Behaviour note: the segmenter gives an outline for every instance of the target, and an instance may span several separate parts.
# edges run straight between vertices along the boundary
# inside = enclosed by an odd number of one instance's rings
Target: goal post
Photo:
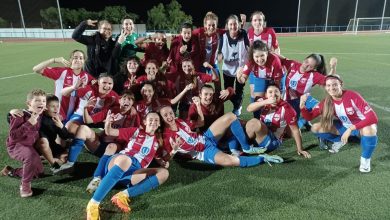
[[[390,30],[390,17],[367,17],[365,18],[355,18],[357,19],[351,18],[349,21],[346,30],[346,32],[352,33],[356,33],[360,31],[373,31]]]

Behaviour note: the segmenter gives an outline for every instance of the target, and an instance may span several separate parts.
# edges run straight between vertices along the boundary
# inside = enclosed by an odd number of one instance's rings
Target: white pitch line
[[[385,111],[388,112],[390,112],[390,107],[386,107],[370,102],[367,103],[370,104],[370,105]]]
[[[27,74],[13,75],[14,76],[1,77],[0,80],[8,79],[20,77],[28,75],[36,74],[34,73],[25,73]]]

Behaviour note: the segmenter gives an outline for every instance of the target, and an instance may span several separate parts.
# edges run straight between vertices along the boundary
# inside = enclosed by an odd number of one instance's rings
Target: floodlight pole
[[[299,0],[298,4],[297,19],[296,31],[296,35],[298,35],[299,29],[299,23],[300,9],[301,0]]]
[[[327,32],[328,20],[329,8],[329,4],[330,0],[327,1],[327,6],[326,19],[325,28],[325,32]]]
[[[27,35],[25,25],[23,14],[21,6],[20,0],[18,0],[18,3],[20,12],[22,25],[24,30],[25,38],[27,38]]]
[[[60,7],[59,0],[57,0],[57,4],[59,17],[61,29],[63,38],[63,41],[65,41],[65,37],[63,28],[62,19]]]
[[[357,22],[356,19],[358,4],[358,0],[356,0],[355,10],[354,15],[354,27],[353,25],[355,32],[355,34],[357,34],[357,30],[358,28],[356,22]]]
[[[383,28],[383,23],[385,12],[385,11],[387,0],[384,0],[384,4],[383,9],[381,22],[380,29],[381,32]]]

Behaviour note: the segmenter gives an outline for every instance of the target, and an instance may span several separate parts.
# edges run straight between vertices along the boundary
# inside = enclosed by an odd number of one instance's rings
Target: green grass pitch
[[[101,215],[103,219],[297,219],[390,219],[390,213],[390,160],[390,111],[390,74],[390,35],[386,34],[368,35],[306,36],[279,38],[282,55],[301,61],[304,57],[313,52],[323,53],[328,61],[331,56],[337,56],[338,62],[337,72],[344,78],[345,88],[358,91],[374,108],[379,118],[378,134],[379,143],[372,159],[372,173],[362,174],[358,171],[360,148],[359,143],[349,143],[337,154],[333,155],[318,148],[316,139],[308,132],[303,133],[303,145],[312,155],[312,159],[304,159],[296,154],[294,141],[290,140],[285,141],[282,147],[274,152],[286,159],[286,163],[272,166],[264,165],[247,169],[214,167],[194,161],[186,162],[171,161],[170,176],[167,182],[157,189],[132,200],[132,214],[121,214],[108,200],[118,189],[113,190],[102,203]],[[23,199],[19,197],[19,180],[7,177],[0,178],[0,219],[82,219],[86,217],[85,208],[91,196],[84,191],[99,159],[85,152],[79,158],[78,169],[74,176],[49,176],[33,181],[32,187],[35,194],[32,198]],[[6,151],[5,142],[8,132],[8,125],[5,119],[8,111],[13,108],[23,108],[27,92],[33,88],[42,88],[49,92],[53,92],[54,82],[37,74],[32,74],[11,78],[6,77],[32,73],[32,67],[39,62],[53,57],[68,56],[70,51],[77,48],[85,49],[83,45],[67,42],[47,42],[11,43],[5,42],[0,44],[0,147],[0,168],[7,164],[19,167],[19,162],[10,159]],[[313,93],[316,98],[323,98],[323,91],[317,87]],[[244,109],[247,107],[248,91],[247,85]],[[242,118],[249,119],[250,115],[244,110]],[[231,109],[231,104],[227,103],[227,109]]]

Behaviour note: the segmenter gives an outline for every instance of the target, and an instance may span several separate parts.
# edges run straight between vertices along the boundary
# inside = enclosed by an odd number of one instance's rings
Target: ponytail
[[[321,113],[321,117],[320,121],[321,127],[322,128],[326,131],[330,131],[333,125],[334,109],[333,101],[331,96],[328,93],[325,98],[323,109]]]

